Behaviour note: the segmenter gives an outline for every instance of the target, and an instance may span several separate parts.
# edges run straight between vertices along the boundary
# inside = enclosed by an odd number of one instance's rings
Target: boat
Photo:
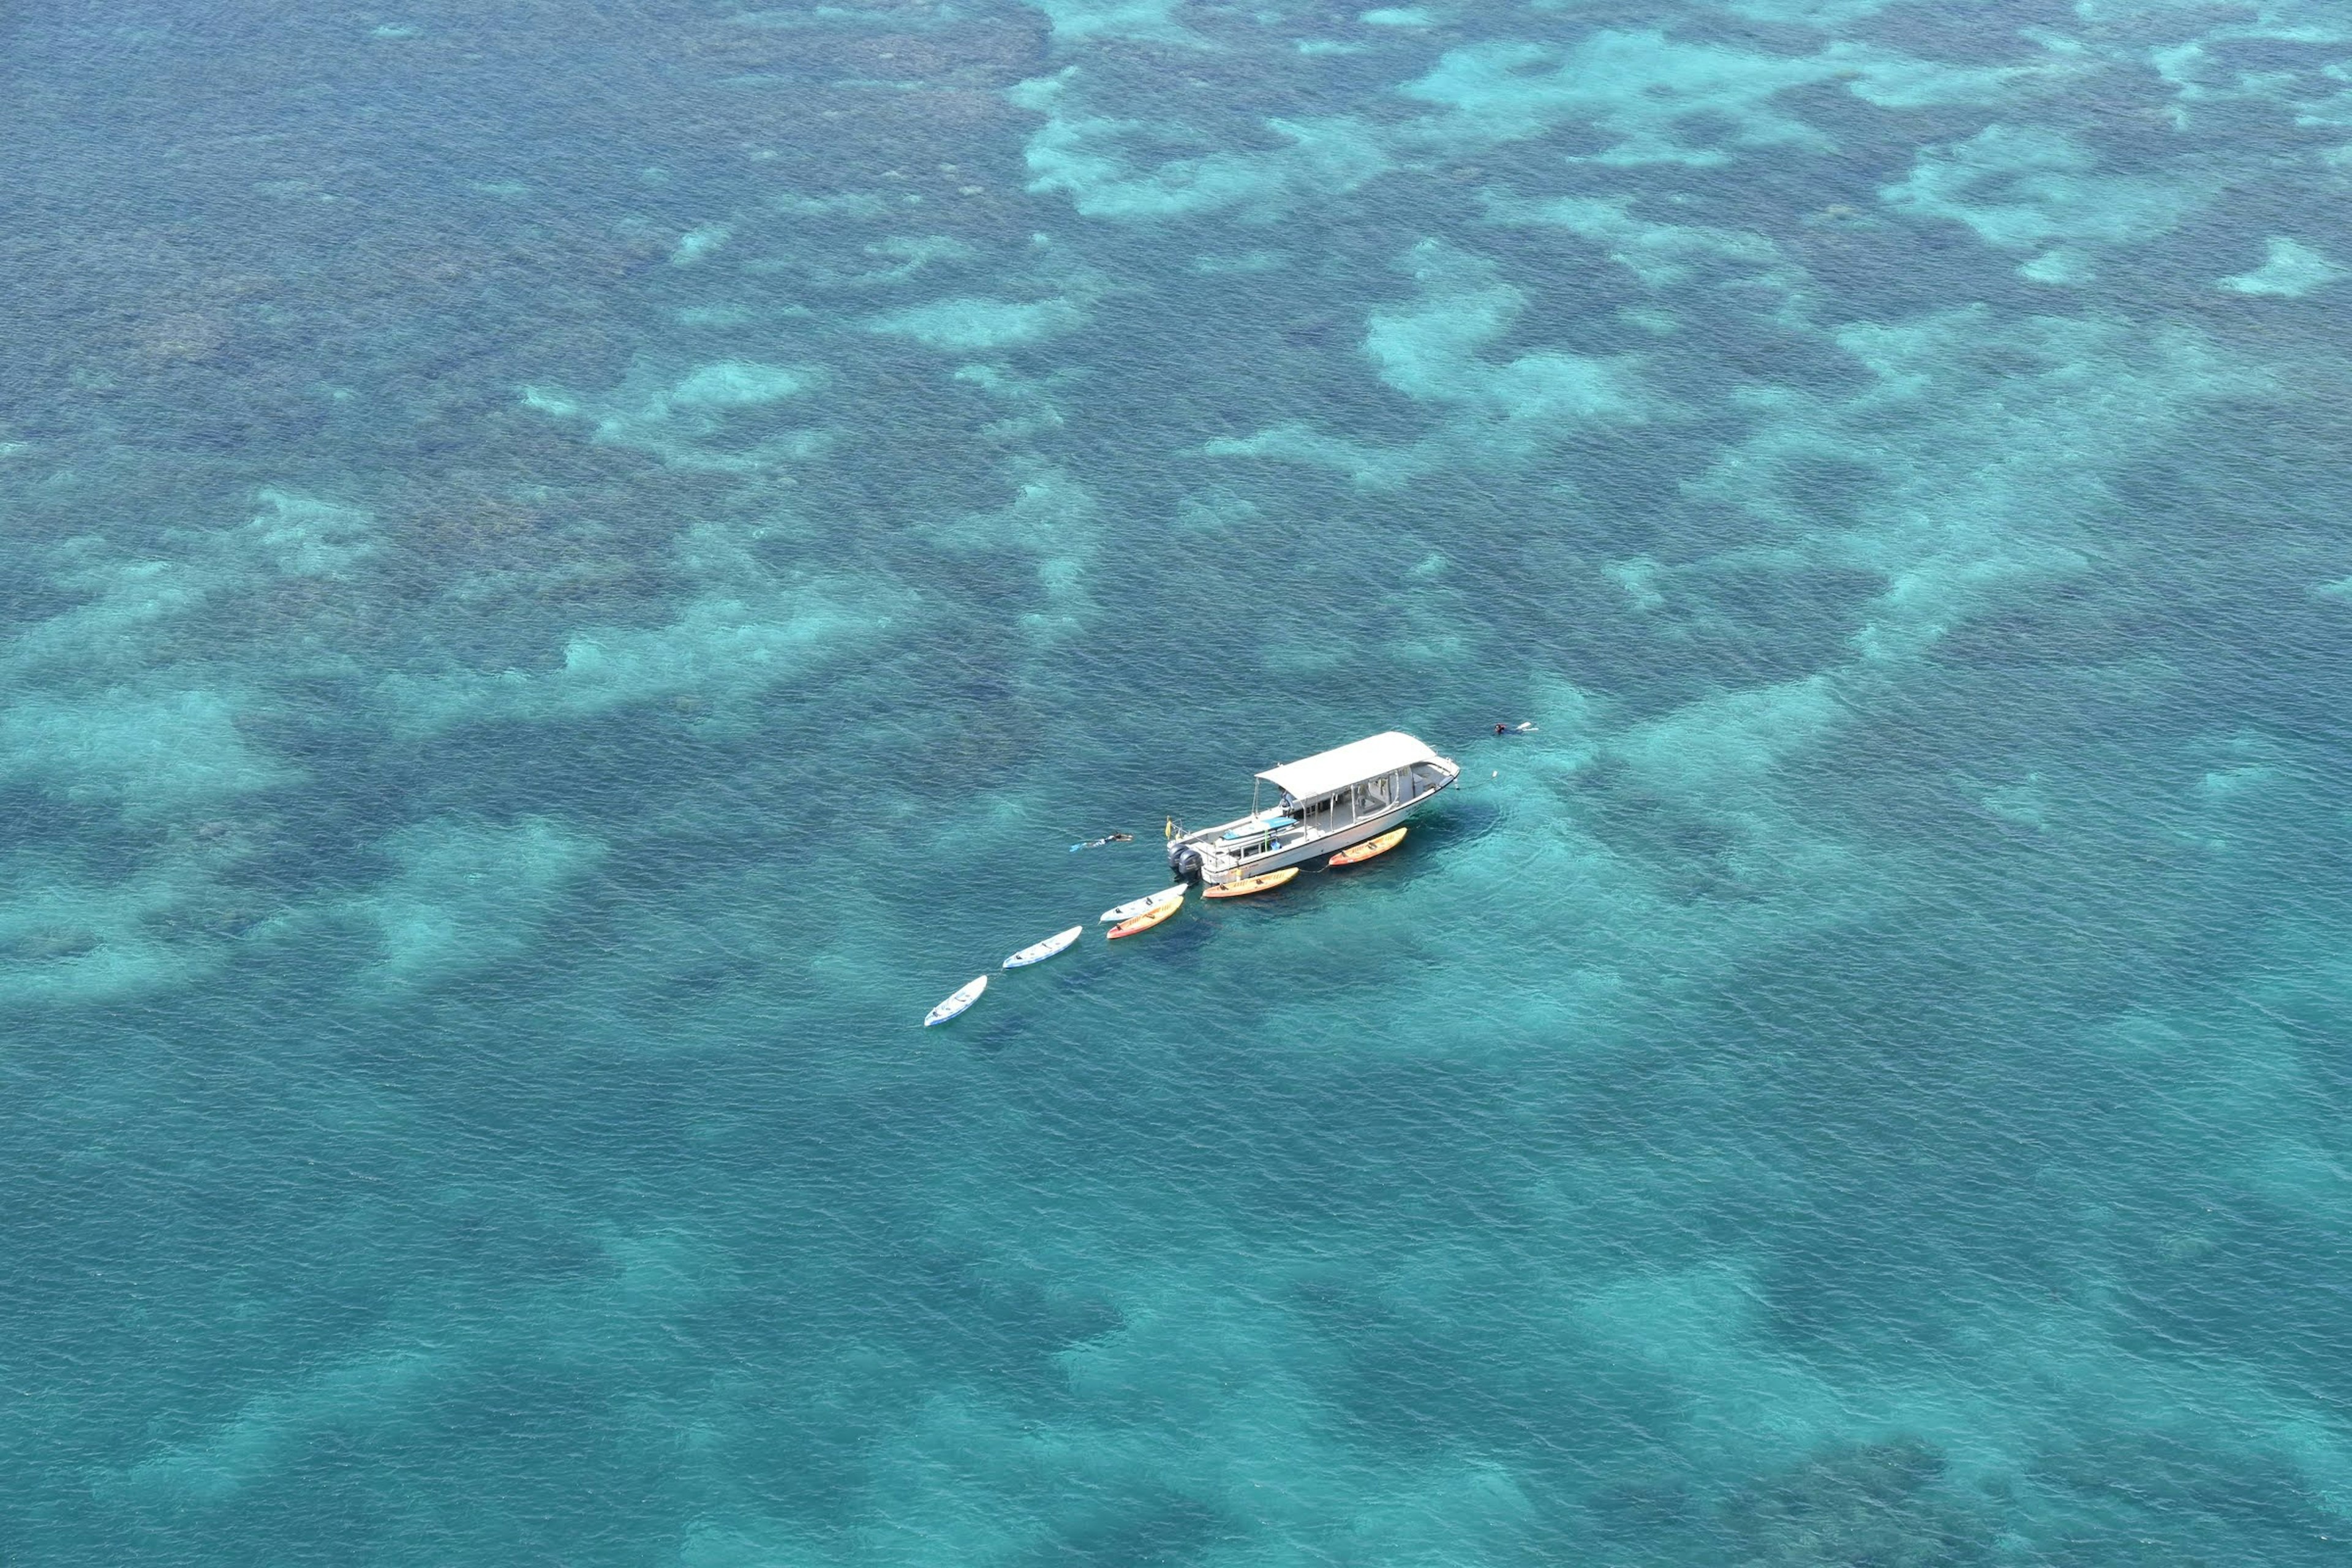
[[[1333,856],[1328,863],[1329,868],[1341,868],[1360,863],[1384,853],[1392,848],[1405,837],[1406,828],[1397,827],[1370,840]]]
[[[1002,967],[1007,970],[1031,965],[1064,952],[1080,938],[1083,926],[1075,926],[1021,950],[1006,959]]]
[[[1187,888],[1180,884],[1146,897],[1128,901],[1105,911],[1100,917],[1100,921],[1114,923],[1130,920],[1159,905],[1182,900]]]
[[[1182,894],[1180,889],[1176,898],[1159,903],[1113,927],[1108,934],[1108,940],[1116,940],[1139,933],[1162,922],[1176,913],[1182,906]]]
[[[1393,832],[1407,816],[1459,780],[1460,767],[1409,734],[1391,731],[1259,773],[1249,815],[1174,837],[1167,843],[1171,868],[1181,882],[1198,881],[1210,890],[1247,881],[1323,857],[1332,857]],[[1271,809],[1261,810],[1257,797],[1270,784],[1277,796]]]
[[[1247,879],[1205,889],[1204,897],[1213,899],[1237,898],[1271,890],[1286,884],[1298,875],[1298,868],[1294,866]]]
[[[929,1027],[950,1020],[966,1011],[987,988],[989,977],[984,974],[962,986],[933,1008],[924,1018],[923,1026]]]

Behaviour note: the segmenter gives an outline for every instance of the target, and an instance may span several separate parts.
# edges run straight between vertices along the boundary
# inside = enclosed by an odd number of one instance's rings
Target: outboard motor
[[[1171,870],[1179,880],[1191,880],[1198,878],[1201,871],[1201,858],[1197,849],[1188,846],[1171,844],[1169,853],[1169,859]]]

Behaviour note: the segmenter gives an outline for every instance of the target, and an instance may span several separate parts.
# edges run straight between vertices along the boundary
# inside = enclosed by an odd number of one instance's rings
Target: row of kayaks
[[[1104,910],[1099,921],[1111,926],[1106,940],[1120,940],[1150,930],[1175,915],[1181,908],[1188,889],[1181,884]],[[1012,953],[1000,967],[1007,971],[1031,966],[1062,953],[1078,942],[1085,927],[1074,926]],[[987,990],[991,976],[984,974],[968,983],[931,1009],[922,1021],[925,1028],[948,1022],[969,1009]],[[1204,898],[1223,900],[1266,892],[1286,885],[1298,875],[1298,867],[1289,867],[1261,876],[1205,889]],[[1405,837],[1406,828],[1397,827],[1331,857],[1328,865],[1335,868],[1355,865],[1389,851]]]

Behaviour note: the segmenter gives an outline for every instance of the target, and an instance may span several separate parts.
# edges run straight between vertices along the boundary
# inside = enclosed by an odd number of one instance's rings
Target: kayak
[[[1291,867],[1260,876],[1205,889],[1205,897],[1212,899],[1237,898],[1274,889],[1286,884],[1298,875],[1298,868]]]
[[[984,992],[988,984],[988,976],[983,974],[961,987],[932,1009],[924,1018],[923,1026],[928,1027],[951,1020],[968,1009]]]
[[[1328,864],[1331,868],[1355,865],[1384,853],[1392,848],[1404,838],[1407,829],[1397,827],[1333,856]]]
[[[1062,952],[1078,940],[1083,931],[1083,926],[1070,928],[1045,940],[1020,950],[1004,961],[1002,967],[1006,970],[1031,965]]]
[[[1116,940],[1139,933],[1164,921],[1179,910],[1182,903],[1181,889],[1173,900],[1159,904],[1113,927],[1108,934],[1109,940]]]
[[[1185,891],[1184,885],[1177,885],[1144,898],[1134,900],[1105,911],[1099,918],[1103,922],[1118,922],[1129,920],[1159,906],[1181,900]]]

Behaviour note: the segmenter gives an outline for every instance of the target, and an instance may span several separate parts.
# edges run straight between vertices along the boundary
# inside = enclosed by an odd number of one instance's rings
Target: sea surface
[[[1426,1568],[2352,1563],[2352,16],[2341,4],[1867,0],[1223,5],[1158,0],[48,3],[0,21],[0,1561],[28,1564],[671,1565],[680,1568]],[[1257,769],[1394,727],[1461,761],[1465,776],[1390,857],[1105,945],[1096,913],[1163,884],[1162,828],[1239,814]],[[924,1010],[1017,947],[1083,921],[1086,942],[929,1031]]]

